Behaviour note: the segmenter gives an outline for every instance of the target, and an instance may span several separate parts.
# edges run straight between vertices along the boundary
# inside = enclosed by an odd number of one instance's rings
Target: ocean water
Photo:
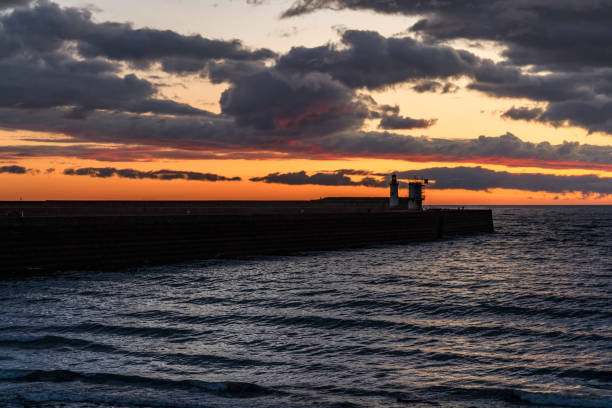
[[[75,271],[54,276],[0,281],[0,407],[419,407],[514,407],[529,406],[612,407],[612,207],[495,207],[496,233],[442,240],[435,242],[240,260],[215,260],[160,267],[143,267],[120,273]]]

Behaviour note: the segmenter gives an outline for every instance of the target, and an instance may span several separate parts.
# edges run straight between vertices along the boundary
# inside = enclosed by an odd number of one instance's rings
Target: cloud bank
[[[426,178],[435,180],[435,184],[429,184],[426,188],[439,190],[458,189],[476,191],[488,191],[492,189],[511,189],[535,192],[544,192],[564,194],[576,192],[586,196],[591,195],[605,196],[612,194],[612,177],[600,177],[596,175],[564,176],[535,173],[515,173],[491,170],[479,167],[439,167],[416,170],[410,170],[395,172],[400,181],[415,178]],[[272,173],[262,177],[250,178],[254,182],[260,182],[290,185],[354,186],[389,188],[389,175],[359,170],[338,170],[330,172],[320,172],[309,175],[305,171],[290,173]],[[359,180],[353,180],[350,175],[368,175]],[[405,183],[400,183],[405,188]]]
[[[95,178],[107,178],[115,176],[120,178],[135,179],[173,180],[202,181],[214,182],[219,181],[240,181],[241,177],[227,177],[209,173],[170,170],[142,171],[131,169],[118,169],[111,167],[106,167],[102,168],[69,168],[64,170],[63,174],[71,176],[87,176]]]
[[[608,43],[612,35],[612,2],[596,0],[575,1],[571,0],[481,0],[459,1],[298,0],[284,13],[284,17],[292,17],[322,9],[338,10],[342,9],[365,10],[387,14],[402,14],[421,18],[409,30],[425,41],[377,38],[374,33],[369,34],[372,54],[386,66],[382,68],[375,63],[367,65],[368,58],[358,51],[369,48],[363,34],[350,34],[342,40],[349,50],[333,50],[329,46],[309,49],[297,48],[281,59],[305,63],[311,69],[332,72],[344,62],[353,63],[343,75],[350,84],[372,87],[381,86],[386,80],[370,82],[355,80],[368,70],[373,74],[381,73],[392,82],[402,78],[399,72],[416,73],[414,77],[404,74],[403,81],[428,73],[419,69],[419,64],[432,61],[435,66],[430,68],[431,76],[439,78],[466,75],[474,80],[468,87],[496,97],[526,98],[548,103],[541,116],[527,118],[556,126],[569,125],[581,127],[590,132],[612,133],[611,111],[612,107],[612,52]],[[486,41],[496,43],[502,47],[503,65],[495,64],[438,44],[453,40]],[[411,57],[416,56],[415,49],[422,50],[421,59],[412,63],[416,68],[410,71]],[[432,88],[425,86],[417,86],[416,91]],[[523,73],[522,68],[528,68],[528,73]],[[445,72],[441,67],[450,67]]]
[[[212,154],[255,155],[259,158],[279,158],[278,151],[287,155],[279,157],[316,159],[359,158],[387,158],[417,161],[488,163],[504,164],[510,166],[559,168],[589,168],[612,171],[612,146],[600,146],[568,142],[560,144],[526,142],[509,133],[499,136],[481,136],[475,139],[446,139],[409,136],[383,132],[366,132],[350,129],[327,134],[322,132],[323,126],[339,126],[351,122],[359,113],[348,113],[303,127],[292,128],[290,133],[280,133],[279,129],[260,131],[252,127],[241,127],[230,119],[223,117],[161,117],[103,112],[92,112],[85,121],[67,118],[62,110],[27,112],[16,110],[0,110],[0,122],[6,128],[59,133],[67,135],[82,143],[120,143],[155,147],[148,157],[164,157],[163,149],[180,149],[183,153],[165,150],[167,157],[213,158]],[[90,147],[61,147],[49,145],[36,147],[20,146],[0,146],[0,157],[10,158],[73,154],[79,157],[112,157],[111,150],[105,154]],[[129,160],[147,157],[146,149],[129,148],[118,152]],[[312,116],[304,116],[303,121],[314,120]],[[312,114],[325,115],[325,111],[318,111]],[[266,123],[276,126],[274,121]]]
[[[310,185],[333,186],[358,186],[381,187],[388,183],[384,181],[377,180],[371,177],[365,177],[358,181],[354,181],[348,176],[356,173],[351,170],[341,170],[334,172],[321,172],[309,175],[304,171],[289,173],[272,173],[262,177],[255,177],[248,179],[253,182],[260,182],[291,185]]]

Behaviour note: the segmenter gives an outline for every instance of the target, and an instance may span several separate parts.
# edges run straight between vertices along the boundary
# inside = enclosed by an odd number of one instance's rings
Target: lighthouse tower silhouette
[[[399,183],[398,185],[396,174],[392,174],[392,179],[390,185],[390,208],[398,208],[399,206]]]

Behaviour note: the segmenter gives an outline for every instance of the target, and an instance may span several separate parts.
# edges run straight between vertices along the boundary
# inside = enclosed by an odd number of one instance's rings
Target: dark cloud
[[[255,157],[316,158],[375,157],[422,161],[433,160],[522,165],[611,169],[611,147],[564,143],[559,145],[526,143],[511,134],[468,140],[429,139],[389,133],[360,131],[365,119],[380,119],[381,129],[415,129],[431,126],[434,120],[414,119],[400,114],[398,106],[380,105],[370,96],[363,94],[363,88],[376,89],[411,81],[416,91],[454,92],[453,78],[466,77],[472,81],[467,87],[497,97],[527,98],[539,102],[539,112],[513,107],[503,117],[539,121],[555,126],[576,125],[592,131],[612,132],[612,73],[609,68],[547,73],[528,72],[508,61],[496,63],[433,41],[422,41],[411,38],[386,38],[375,32],[351,30],[342,33],[341,44],[310,48],[297,47],[278,58],[276,66],[265,60],[275,55],[266,50],[250,50],[237,41],[210,40],[199,36],[183,36],[171,31],[136,29],[127,23],[94,23],[90,10],[62,7],[42,0],[31,7],[0,13],[0,127],[63,134],[76,143],[113,143],[121,146],[107,151],[94,146],[1,146],[0,157],[8,158],[47,153],[104,160],[143,160],[163,157],[200,158]],[[155,63],[170,73],[198,72],[215,83],[229,84],[220,99],[221,114],[216,114],[159,97],[158,85],[124,72],[127,66],[147,67]],[[295,13],[318,7],[372,8],[383,12],[417,14],[431,18],[464,9],[464,2],[333,1],[299,1]],[[469,0],[473,7],[488,7],[485,3]]]
[[[609,44],[612,33],[612,2],[597,0],[526,0],[408,1],[348,0],[299,0],[285,13],[285,17],[307,13],[321,8],[364,10],[390,14],[402,14],[422,17],[410,30],[425,42],[408,39],[382,39],[362,34],[352,38],[342,38],[346,49],[339,49],[332,46],[313,48],[296,48],[280,59],[279,66],[286,65],[295,69],[301,64],[307,69],[328,72],[351,86],[373,88],[405,81],[422,80],[412,87],[417,92],[439,91],[441,84],[437,79],[464,75],[474,80],[468,87],[495,97],[524,98],[547,103],[539,117],[532,119],[555,126],[578,126],[590,132],[612,133],[612,122],[609,118],[612,103],[612,49]],[[458,39],[491,41],[503,46],[505,61],[497,64],[477,58],[472,54],[439,45],[445,41]],[[454,85],[448,81],[446,92],[452,92]],[[424,65],[432,65],[428,70],[422,70]],[[360,50],[370,49],[369,54]],[[412,60],[417,54],[421,58]]]
[[[298,157],[318,159],[359,157],[378,158],[390,158],[415,161],[431,161],[483,163],[495,163],[513,166],[531,167],[612,169],[612,146],[600,146],[568,142],[560,144],[526,142],[511,134],[494,137],[484,136],[474,139],[442,139],[401,135],[384,132],[370,132],[350,131],[305,137],[301,134],[280,136],[274,132],[257,130],[250,127],[239,127],[232,120],[222,117],[201,118],[189,117],[160,117],[102,112],[94,112],[84,121],[67,119],[61,110],[30,112],[5,109],[0,111],[0,126],[9,129],[19,129],[35,131],[48,131],[73,137],[75,141],[98,143],[116,143],[149,146],[145,149],[175,149],[217,153],[256,152],[261,157],[278,157],[279,152],[290,158]],[[0,149],[7,154],[16,149],[9,147]]]
[[[442,88],[442,84],[440,82],[436,81],[421,81],[412,87],[412,89],[419,93],[432,92],[436,92]]]
[[[345,169],[334,170],[335,173],[340,173],[345,175],[368,176],[375,174],[371,171],[367,170],[346,169]],[[321,172],[324,173],[330,173],[329,171],[327,172]]]
[[[508,63],[495,63],[490,60],[480,58],[469,52],[442,45],[425,43],[409,37],[397,38],[386,38],[375,32],[367,31],[348,30],[342,33],[342,48],[332,44],[313,48],[295,47],[278,59],[276,69],[281,72],[306,74],[316,72],[327,74],[353,89],[365,88],[376,89],[406,82],[415,82],[413,89],[418,92],[454,92],[459,88],[451,82],[442,83],[438,80],[465,77],[472,79],[467,88],[498,98],[525,98],[548,104],[538,120],[556,126],[572,125],[584,128],[591,132],[601,132],[612,134],[612,124],[610,120],[609,110],[612,105],[612,72],[608,69],[548,73],[543,75],[523,72],[520,68]],[[244,65],[239,73],[246,71]]]
[[[426,178],[435,180],[435,184],[429,184],[426,188],[439,190],[458,189],[477,191],[487,191],[493,189],[511,189],[536,192],[569,193],[577,192],[586,195],[612,195],[612,178],[593,175],[573,176],[563,176],[535,173],[512,173],[504,171],[496,171],[478,167],[437,167],[418,170],[412,170],[396,172],[399,181],[415,178]],[[389,184],[389,174],[377,174],[366,171],[344,170],[338,170],[331,172],[320,172],[310,175],[303,171],[292,173],[273,173],[263,177],[252,177],[249,181],[293,185],[353,186],[382,187],[387,188]],[[352,173],[371,175],[360,180],[351,180],[348,176]],[[405,184],[401,183],[404,189]]]
[[[289,74],[280,72],[275,69],[256,70],[250,75],[239,74],[237,78],[232,79],[233,84],[222,94],[220,101],[222,112],[234,118],[239,126],[251,126],[259,130],[281,132],[285,134],[306,133],[310,135],[324,135],[343,130],[360,128],[364,120],[369,114],[369,110],[365,103],[349,88],[323,73]]]
[[[414,176],[425,178],[435,179],[436,182],[428,187],[434,189],[460,189],[478,191],[485,191],[496,188],[505,189],[513,189],[527,191],[543,191],[553,193],[564,193],[577,192],[587,195],[595,194],[604,195],[612,194],[612,177],[600,177],[596,175],[564,176],[536,173],[512,173],[504,171],[495,171],[479,167],[459,167],[453,168],[437,167],[427,169],[398,172],[398,178],[410,178]]]
[[[0,169],[0,173],[19,174],[25,174],[29,170],[21,166],[14,165],[10,166],[1,166]]]
[[[535,120],[539,118],[544,111],[540,108],[518,107],[518,108],[513,106],[512,108],[504,112],[500,117],[517,120],[524,120],[528,121]]]
[[[90,113],[86,120],[75,120],[66,117],[66,111],[61,109],[26,111],[15,109],[0,109],[0,127],[45,132],[60,133],[70,137],[79,142],[133,144],[172,148],[199,150],[210,148],[219,151],[231,151],[238,147],[247,146],[251,143],[255,144],[272,143],[273,138],[265,135],[259,135],[248,129],[239,129],[231,119],[220,116],[209,116],[205,117],[193,116],[161,117],[154,115],[139,115],[116,112],[95,111]]]
[[[506,46],[505,56],[516,65],[534,65],[549,69],[581,69],[587,66],[600,67],[610,67],[612,60],[608,39],[612,37],[612,2],[597,0],[532,0],[477,0],[455,1],[426,0],[422,1],[336,0],[298,0],[283,16],[288,17],[306,13],[322,8],[339,9],[369,10],[390,14],[403,14],[423,17],[410,30],[437,40],[445,40],[461,38],[473,40],[488,40],[498,42]]]
[[[475,139],[442,139],[422,137],[415,137],[377,132],[362,132],[358,134],[340,135],[324,138],[318,141],[320,150],[333,154],[355,157],[365,157],[388,158],[415,161],[426,161],[463,162],[501,164],[510,166],[564,168],[586,168],[611,169],[612,159],[612,146],[599,146],[582,144],[575,142],[566,142],[556,145],[546,142],[536,143],[526,142],[509,133],[498,137],[481,136]]]
[[[131,169],[118,169],[111,167],[104,168],[76,168],[78,169],[69,168],[64,170],[64,175],[83,176],[88,176],[96,178],[107,178],[117,176],[121,178],[136,179],[174,180],[190,180],[215,182],[218,181],[240,181],[241,177],[233,177],[229,178],[215,174],[207,173],[170,170],[142,171]]]
[[[221,59],[254,60],[272,58],[276,54],[266,49],[250,50],[237,40],[227,41],[207,39],[199,35],[185,36],[170,30],[134,29],[131,24],[111,22],[95,23],[89,10],[80,8],[62,8],[58,5],[47,1],[40,1],[31,9],[17,10],[2,18],[3,34],[9,37],[16,37],[22,46],[46,52],[55,51],[65,46],[67,42],[75,42],[77,51],[85,58],[105,57],[113,60],[130,62],[143,68],[155,62],[162,62],[162,67],[171,72],[196,72],[203,69],[207,61]]]
[[[423,129],[428,128],[434,125],[437,121],[437,119],[414,119],[409,117],[405,117],[397,115],[387,115],[382,118],[379,125],[379,128],[384,129]]]
[[[400,38],[386,38],[375,32],[367,31],[347,30],[342,35],[342,48],[332,44],[313,48],[295,47],[279,58],[276,68],[280,72],[306,75],[313,72],[323,73],[353,89],[363,88],[376,89],[405,82],[417,82],[412,88],[418,92],[454,92],[459,88],[451,82],[441,83],[440,79],[457,78],[463,76],[472,79],[467,88],[498,98],[525,98],[548,104],[543,108],[543,113],[537,120],[556,126],[572,125],[584,128],[591,132],[601,132],[612,134],[612,122],[609,117],[612,104],[612,72],[608,69],[548,73],[543,75],[523,72],[520,68],[507,63],[497,63],[477,57],[472,53],[437,44],[428,44],[408,37]]]
[[[490,40],[500,42],[507,47],[503,54],[513,63],[519,65],[535,65],[538,69],[567,70],[582,69],[587,66],[598,67],[608,67],[612,62],[612,53],[607,43],[612,33],[612,28],[609,23],[612,16],[612,5],[609,1],[589,0],[582,1],[564,0],[509,1],[503,0],[479,1],[456,2],[452,5],[442,5],[434,9],[430,15],[413,26],[412,30],[440,40],[459,38],[479,40]]]
[[[208,67],[208,74],[214,83],[227,82],[232,85],[223,93],[220,102],[223,114],[234,118],[239,126],[251,126],[262,131],[323,136],[346,130],[359,130],[365,118],[382,118],[381,127],[387,129],[402,129],[425,128],[434,124],[433,120],[417,120],[400,116],[398,107],[380,106],[369,96],[357,94],[355,88],[367,87],[376,88],[418,78],[459,76],[464,74],[475,75],[476,70],[481,69],[488,74],[496,68],[490,61],[482,61],[470,53],[442,46],[428,46],[409,38],[385,38],[375,32],[351,30],[343,33],[342,40],[347,47],[338,49],[331,45],[313,48],[294,48],[287,54],[281,57],[275,67],[267,67],[260,62],[236,61],[213,63]],[[442,93],[452,91],[453,84],[440,85]]]
[[[31,3],[31,0],[0,0],[0,10],[7,8],[13,7],[17,7],[26,6],[30,3]]]
[[[542,101],[557,102],[579,99],[592,99],[610,94],[612,90],[610,82],[612,78],[609,73],[558,73],[546,75],[531,75],[523,74],[516,69],[507,68],[503,70],[493,67],[491,71],[487,70],[480,70],[475,77],[476,81],[468,85],[468,87],[497,97],[526,98]]]
[[[533,120],[557,126],[564,126],[569,125],[583,128],[590,132],[600,132],[612,134],[612,71],[594,71],[588,72],[553,73],[546,75],[530,75],[522,74],[512,77],[482,78],[468,85],[469,89],[474,89],[495,97],[527,98],[541,102],[548,102],[536,116],[537,110],[530,111],[511,109],[505,117],[524,120],[531,116]]]
[[[409,37],[397,38],[386,38],[375,32],[369,31],[348,30],[342,33],[341,41],[344,47],[339,48],[331,44],[314,48],[294,47],[286,54],[280,57],[277,64],[279,70],[294,72],[323,72],[353,88],[364,88],[375,89],[404,82],[426,79],[457,77],[464,75],[473,75],[482,63],[480,59],[470,52],[459,50],[446,46],[425,44]]]
[[[561,126],[568,125],[580,127],[592,132],[603,132],[608,134],[612,134],[612,98],[604,102],[596,100],[583,101],[579,100],[561,102],[548,105],[546,109],[538,119],[539,121],[551,124],[554,126]]]
[[[236,41],[215,41],[196,36],[185,37],[173,32],[145,29],[133,29],[129,24],[93,23],[90,11],[76,8],[62,8],[52,2],[42,1],[30,8],[0,16],[0,50],[6,50],[0,57],[0,108],[33,109],[54,109],[38,115],[36,127],[43,132],[59,127],[81,132],[79,136],[90,140],[99,138],[102,131],[107,133],[106,140],[130,144],[134,139],[146,144],[146,136],[138,130],[144,122],[150,127],[152,118],[162,130],[166,129],[165,120],[181,126],[177,134],[166,133],[164,142],[192,140],[194,132],[209,145],[217,138],[224,139],[221,149],[231,149],[233,138],[246,138],[245,144],[284,144],[297,135],[305,136],[328,135],[338,131],[357,130],[369,115],[368,107],[354,91],[326,74],[317,72],[289,73],[266,67],[260,60],[274,55],[265,50],[249,51]],[[159,99],[157,86],[132,74],[118,76],[122,66],[112,60],[128,62],[143,67],[157,61],[167,70],[182,73],[194,70],[194,57],[206,68],[201,75],[209,75],[214,83],[227,82],[231,84],[221,97],[220,104],[223,115],[218,116],[182,103]],[[101,123],[100,118],[109,118],[101,110],[124,113],[195,116],[192,120],[179,122],[166,117],[131,116],[128,123]],[[60,124],[56,115],[59,107],[64,118],[90,123]],[[133,128],[137,134],[121,131],[111,136],[112,129],[123,126]],[[87,129],[94,134],[85,136],[79,129]],[[117,115],[112,118],[120,121],[127,117]],[[161,140],[153,140],[149,144],[161,144]],[[119,134],[126,135],[127,139],[119,139]],[[245,129],[239,131],[233,123]],[[151,134],[159,134],[159,128]],[[49,122],[43,123],[45,115]]]
[[[612,108],[612,71],[603,70],[583,72],[553,73],[542,75],[512,74],[509,69],[506,76],[477,76],[477,80],[467,86],[468,88],[480,91],[495,97],[526,98],[541,102],[549,102],[542,109],[541,113],[535,120],[555,126],[562,126],[569,125],[583,128],[590,132],[600,132],[612,134],[612,121],[610,115]]]
[[[208,113],[187,105],[168,100],[155,99],[156,88],[149,82],[130,74],[121,77],[104,69],[106,63],[93,61],[76,61],[67,55],[54,55],[53,61],[24,57],[0,60],[0,107],[34,109],[67,106],[75,106],[84,118],[91,109],[110,109],[141,113],[184,114],[191,115]]]
[[[171,148],[151,146],[129,147],[122,146],[113,148],[87,144],[76,144],[64,146],[54,145],[22,145],[0,146],[0,160],[14,160],[37,157],[70,157],[107,162],[149,162],[161,159],[184,160],[234,160],[289,159],[287,155],[279,152],[241,151],[220,151],[171,149]]]
[[[19,9],[0,15],[0,108],[40,109],[70,106],[72,110],[65,115],[73,119],[85,119],[94,110],[101,109],[146,114],[207,116],[208,112],[183,103],[159,98],[158,86],[133,74],[121,75],[123,61],[142,68],[158,61],[165,70],[179,73],[190,71],[202,71],[207,63],[220,59],[255,60],[275,55],[267,50],[248,50],[238,41],[209,40],[200,36],[183,36],[172,31],[132,28],[130,24],[108,23],[95,23],[89,10],[77,8],[63,8],[49,1],[39,1],[29,8]]]
[[[355,181],[347,176],[368,172],[359,171],[357,172],[350,170],[345,171],[339,170],[334,172],[320,172],[310,175],[303,171],[291,173],[272,173],[262,177],[254,177],[249,180],[253,182],[260,182],[291,185],[311,185],[334,186],[358,186],[381,187],[389,182],[384,181],[380,181],[370,177],[366,177],[361,180]]]
[[[454,93],[458,91],[459,89],[459,87],[452,83],[448,82],[446,83],[445,83],[441,91],[441,93],[445,94],[450,93]]]
[[[222,62],[211,62],[207,68],[207,73],[212,83],[219,84],[217,83],[227,82],[234,83],[252,76],[261,72],[267,71],[268,69],[264,63],[257,61],[224,61]]]

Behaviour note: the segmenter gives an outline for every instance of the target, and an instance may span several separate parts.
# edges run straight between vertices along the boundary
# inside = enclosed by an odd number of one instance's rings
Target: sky
[[[612,204],[612,25],[612,0],[467,0],[453,3],[436,0],[97,0],[0,0],[0,200],[288,200],[340,196],[387,196],[390,173],[397,173],[405,197],[407,180],[417,177],[437,180],[427,188],[427,205],[510,204]]]

